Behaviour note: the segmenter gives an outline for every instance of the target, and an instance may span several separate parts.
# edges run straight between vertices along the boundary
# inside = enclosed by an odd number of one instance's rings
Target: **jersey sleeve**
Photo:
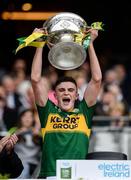
[[[41,127],[45,127],[46,125],[47,120],[50,110],[52,106],[52,104],[50,100],[48,98],[48,100],[45,106],[39,106],[37,103],[36,105],[39,117],[41,125]]]
[[[89,108],[85,100],[83,99],[80,104],[80,108],[81,108],[84,115],[86,117],[89,128],[91,128],[92,120],[93,117],[96,104],[90,107]]]

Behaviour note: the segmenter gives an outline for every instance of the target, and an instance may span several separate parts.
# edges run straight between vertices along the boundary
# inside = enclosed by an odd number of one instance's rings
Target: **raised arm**
[[[91,29],[93,30],[90,31],[91,35],[91,40],[90,44],[88,48],[88,51],[90,63],[91,74],[91,78],[90,82],[89,82],[84,94],[84,98],[88,106],[91,106],[95,104],[100,91],[102,78],[102,75],[98,59],[96,55],[95,50],[93,44],[94,41],[98,35],[98,30]]]
[[[42,60],[43,48],[37,48],[33,59],[31,71],[31,80],[34,94],[36,103],[41,106],[45,106],[46,103],[48,98],[48,94],[49,88],[48,83],[46,79],[42,77]],[[42,30],[36,28],[35,31],[40,32],[42,32]]]

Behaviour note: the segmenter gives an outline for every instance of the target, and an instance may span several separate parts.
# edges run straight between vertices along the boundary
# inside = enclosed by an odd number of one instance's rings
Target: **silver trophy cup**
[[[54,16],[49,19],[43,24],[43,28],[46,28],[48,33],[47,44],[50,50],[49,49],[48,57],[49,61],[52,65],[58,69],[65,70],[69,70],[77,68],[84,63],[84,62],[86,58],[86,51],[82,44],[82,41],[76,41],[76,34],[77,36],[81,34],[86,30],[87,26],[87,24],[83,18],[76,14],[67,12],[63,12],[65,13],[60,13]]]

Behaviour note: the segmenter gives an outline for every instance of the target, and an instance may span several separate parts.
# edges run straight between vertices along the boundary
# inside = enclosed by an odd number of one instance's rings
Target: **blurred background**
[[[25,14],[23,17],[15,17],[11,14],[5,14],[5,12],[13,13],[14,12],[23,12],[27,13],[32,12],[36,13],[36,12],[40,13],[49,12],[73,12],[79,15],[84,18],[89,26],[93,22],[98,21],[102,21],[105,25],[104,27],[105,31],[99,34],[101,34],[97,40],[96,44],[99,54],[106,54],[106,59],[103,60],[105,64],[112,65],[112,63],[121,62],[128,66],[129,68],[130,64],[130,42],[131,38],[130,34],[131,30],[131,23],[130,18],[131,18],[129,1],[126,0],[121,2],[117,2],[114,5],[114,1],[95,1],[97,0],[91,1],[80,1],[76,2],[75,0],[56,0],[54,1],[50,0],[46,1],[38,0],[0,0],[0,28],[1,40],[0,65],[3,66],[9,67],[16,57],[12,52],[18,46],[16,39],[20,37],[30,35],[35,27],[41,27],[46,19],[53,14],[43,15],[44,14],[34,15],[32,13],[28,19]],[[27,48],[20,51],[16,56],[24,57],[29,65],[32,60],[32,52],[35,52],[31,48]]]
[[[35,47],[28,47],[21,49],[17,54],[13,53],[18,46],[17,38],[30,35],[35,28],[41,28],[46,20],[53,15],[60,12],[72,12],[78,14],[86,21],[88,25],[96,21],[103,22],[104,26],[104,31],[99,31],[99,35],[94,44],[100,63],[103,75],[102,87],[98,99],[92,125],[92,132],[89,151],[115,151],[127,154],[129,159],[131,160],[131,147],[130,143],[131,137],[131,56],[131,47],[130,43],[131,39],[131,17],[129,1],[126,0],[121,2],[120,1],[114,2],[113,0],[107,1],[93,1],[57,0],[50,0],[46,1],[40,0],[0,0],[0,136],[2,137],[8,133],[18,132],[19,136],[19,141],[14,149],[18,153],[22,160],[24,165],[24,170],[19,178],[35,178],[39,171],[42,138],[40,132],[40,124],[34,101],[34,97],[30,81],[30,77],[31,65],[35,50]],[[88,83],[90,75],[90,71],[88,59],[80,68],[62,73],[74,77],[78,85],[79,91],[79,95],[80,101],[83,97],[84,89]],[[43,61],[47,67],[45,73],[44,71],[43,76],[50,84],[51,90],[59,75],[60,71],[52,67],[47,59],[47,56],[49,51],[48,47],[45,47]],[[52,90],[49,95],[49,99],[54,100]]]

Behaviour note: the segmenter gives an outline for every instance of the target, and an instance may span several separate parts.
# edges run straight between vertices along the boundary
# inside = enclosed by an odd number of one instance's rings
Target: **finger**
[[[15,143],[19,140],[18,139],[16,135],[12,135],[10,138],[10,139],[13,144],[17,144]]]
[[[43,28],[39,28],[41,29],[43,33],[48,34],[47,27],[41,27]]]
[[[17,142],[18,140],[18,138],[16,134],[13,134],[12,136]]]
[[[98,30],[96,29],[92,29],[91,32],[96,33],[98,33]]]
[[[33,32],[39,32],[39,29],[37,28],[35,28]]]
[[[35,28],[33,32],[47,33],[46,32],[44,28]]]
[[[13,139],[10,139],[7,145],[8,146],[11,148],[13,148],[14,144],[15,143],[11,140]]]
[[[3,147],[7,144],[9,140],[7,139],[1,142],[2,147]]]
[[[10,137],[11,136],[7,136],[3,137],[0,141],[0,143],[4,144],[5,143],[7,142]]]

